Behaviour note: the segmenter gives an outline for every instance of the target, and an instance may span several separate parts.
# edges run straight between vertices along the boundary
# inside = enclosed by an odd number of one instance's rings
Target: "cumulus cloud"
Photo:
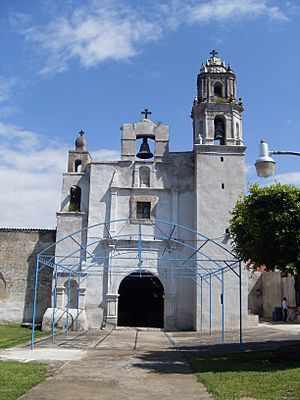
[[[189,18],[190,22],[209,22],[214,21],[223,22],[231,20],[232,22],[247,18],[254,18],[264,16],[266,16],[272,20],[279,20],[284,21],[288,19],[284,12],[279,7],[270,5],[270,2],[262,0],[230,0],[232,1],[224,0],[211,0],[213,1],[199,2],[189,6],[188,9]]]
[[[279,182],[283,184],[287,184],[292,185],[299,187],[300,187],[300,171],[296,171],[279,174],[277,174],[274,176],[267,178],[259,178],[257,175],[256,171],[255,166],[250,164],[246,164],[245,168],[246,176],[246,181],[249,183],[258,183],[262,186],[274,184],[275,182]]]
[[[298,186],[300,187],[300,171],[298,172],[292,172],[275,175],[273,179],[273,182],[279,182],[283,184],[289,184],[293,185]]]
[[[110,59],[117,60],[126,60],[134,56],[139,52],[137,44],[157,40],[160,36],[162,31],[159,25],[144,18],[132,9],[120,8],[115,6],[111,3],[99,1],[86,3],[86,5],[75,9],[69,14],[53,20],[45,27],[35,26],[26,29],[24,32],[26,39],[38,45],[50,55],[46,65],[40,72],[45,74],[62,72],[68,68],[68,63],[73,59],[78,59],[83,67],[92,67],[102,62]]]
[[[0,76],[0,102],[2,102],[6,101],[9,97],[13,88],[17,85],[19,80],[15,77],[8,78],[3,76]]]
[[[116,150],[115,150],[102,149],[98,150],[91,152],[91,154],[93,161],[112,161],[119,160],[120,158],[120,151]]]
[[[271,20],[283,21],[288,19],[283,9],[272,5],[272,1],[264,0],[215,0],[199,1],[193,0],[182,0],[154,1],[146,7],[138,5],[134,8],[127,3],[120,1],[91,0],[85,2],[79,7],[66,7],[59,17],[54,17],[47,23],[42,26],[29,26],[24,30],[22,26],[22,33],[28,42],[35,44],[37,50],[47,54],[47,63],[39,72],[46,75],[63,72],[67,70],[71,61],[76,60],[85,68],[90,68],[108,60],[128,60],[143,51],[143,46],[147,43],[161,39],[164,33],[176,30],[184,24],[218,22],[234,22],[249,18],[267,17]]]
[[[11,103],[11,99],[17,87],[18,91],[26,85],[20,78],[14,77],[6,77],[0,75],[0,118],[4,118],[12,115],[20,111],[19,107]]]
[[[8,124],[0,123],[0,179],[2,187],[0,194],[0,205],[2,210],[1,227],[29,227],[50,228],[56,226],[56,213],[60,208],[60,196],[62,180],[62,173],[66,171],[67,154],[68,148],[66,144],[55,141],[49,141],[42,135]],[[95,152],[96,160],[116,159],[119,155],[116,150],[107,150],[103,149]]]

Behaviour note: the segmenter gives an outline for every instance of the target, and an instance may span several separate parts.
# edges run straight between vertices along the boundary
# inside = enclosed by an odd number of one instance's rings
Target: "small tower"
[[[242,133],[242,116],[243,108],[241,100],[236,100],[236,77],[230,65],[226,67],[225,62],[218,57],[218,53],[213,49],[210,59],[203,64],[197,78],[197,96],[193,103],[192,111],[195,165],[196,215],[196,225],[197,231],[202,232],[211,237],[221,237],[228,227],[231,211],[236,201],[245,188],[245,170],[244,157],[246,148],[243,144]]]
[[[226,68],[225,62],[218,57],[218,53],[212,49],[211,56],[201,68],[197,78],[197,96],[194,101],[191,115],[193,122],[194,144],[243,145],[242,134],[242,118],[243,106],[241,100],[236,98],[236,77],[229,63]]]
[[[79,173],[83,172],[87,164],[91,163],[91,157],[88,151],[87,150],[87,144],[86,140],[84,136],[84,132],[81,130],[78,137],[76,138],[75,143],[75,150],[70,150],[69,152],[68,163],[68,172]]]
[[[134,124],[124,124],[121,129],[122,130],[121,145],[121,159],[126,160],[135,161],[136,155],[138,159],[152,158],[154,156],[154,162],[160,162],[168,156],[169,150],[169,127],[160,123],[161,122],[155,123],[148,119],[148,114],[152,114],[147,108],[140,114],[145,114],[145,118]],[[148,157],[140,156],[140,151],[137,155],[136,143],[140,139],[144,140],[140,149],[147,149]],[[147,142],[148,138],[154,142],[154,148],[153,153],[149,153],[150,149]]]

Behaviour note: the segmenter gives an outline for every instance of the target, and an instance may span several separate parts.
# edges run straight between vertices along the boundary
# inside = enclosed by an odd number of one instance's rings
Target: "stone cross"
[[[148,115],[151,115],[153,113],[147,109],[149,108],[145,108],[144,111],[143,111],[140,113],[145,115],[145,119],[147,119]]]
[[[212,56],[213,57],[214,57],[219,54],[218,53],[217,51],[213,49],[210,53]]]

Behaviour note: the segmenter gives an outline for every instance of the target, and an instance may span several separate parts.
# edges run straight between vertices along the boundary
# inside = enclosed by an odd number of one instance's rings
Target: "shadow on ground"
[[[180,350],[169,350],[148,352],[136,355],[138,362],[134,363],[134,367],[145,369],[155,373],[164,374],[190,374],[192,370],[186,361],[193,366],[196,361],[198,371],[206,372],[211,371],[258,371],[262,372],[283,370],[293,368],[300,368],[300,340],[288,341],[283,341],[253,342],[244,344],[242,350],[239,344],[226,344],[188,347],[181,347]]]

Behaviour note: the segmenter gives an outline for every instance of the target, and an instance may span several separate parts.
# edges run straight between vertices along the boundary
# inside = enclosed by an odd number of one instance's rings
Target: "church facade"
[[[80,326],[87,328],[98,328],[107,324],[131,326],[150,326],[164,328],[168,330],[199,330],[220,329],[220,320],[227,329],[238,329],[240,310],[247,323],[247,272],[240,267],[241,280],[237,279],[238,273],[223,263],[224,248],[230,250],[228,238],[228,226],[230,211],[245,188],[245,175],[242,118],[243,104],[236,94],[236,77],[230,65],[226,64],[213,50],[211,56],[202,66],[197,78],[197,95],[193,103],[191,115],[193,126],[193,150],[183,152],[169,152],[169,126],[151,121],[148,109],[144,110],[144,118],[137,122],[123,124],[121,131],[121,159],[116,161],[94,162],[90,157],[83,131],[75,141],[75,150],[69,151],[68,168],[63,178],[61,211],[57,213],[57,242],[55,252],[56,260],[64,260],[64,267],[69,264],[72,276],[60,269],[55,286],[55,298],[44,316],[44,323],[50,320],[54,310],[68,308],[74,317],[80,308]],[[216,265],[220,267],[219,273],[215,275]],[[80,273],[80,288],[76,277]],[[68,237],[72,232],[77,232],[74,236]],[[239,291],[242,283],[242,298]],[[241,311],[238,304],[241,300]]]

